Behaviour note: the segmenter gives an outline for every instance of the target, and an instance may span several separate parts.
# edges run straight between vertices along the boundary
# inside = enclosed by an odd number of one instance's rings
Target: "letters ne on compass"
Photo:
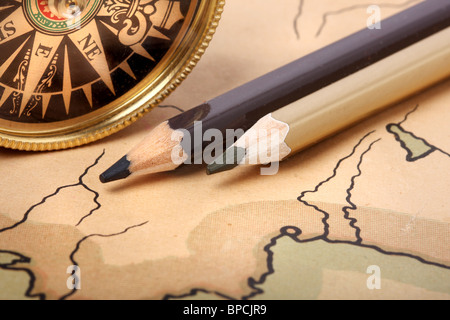
[[[68,40],[75,46],[110,91],[116,95],[107,59],[97,24],[102,23],[124,45],[129,47],[133,52],[154,61],[148,52],[140,43],[149,36],[168,39],[154,27],[169,28],[178,21],[184,18],[180,10],[180,2],[165,0],[33,0],[17,0],[17,5],[12,4],[0,7],[0,11],[15,9],[0,22],[0,46],[16,38],[29,35],[26,39],[0,67],[0,78],[2,78],[12,63],[17,59],[25,45],[31,41],[31,47],[24,56],[16,75],[7,83],[2,83],[5,89],[0,99],[0,109],[13,93],[13,106],[10,112],[19,118],[28,116],[42,99],[42,118],[44,118],[52,95],[62,95],[67,115],[68,113],[73,89],[82,89],[92,109],[92,82],[82,84],[75,88],[72,83],[66,43],[63,54],[57,55],[58,48]],[[62,76],[62,92],[42,92],[46,87],[50,87],[57,72]],[[125,59],[118,67],[134,78],[133,72]],[[57,70],[58,59],[62,59],[63,70]],[[109,18],[110,24],[95,18]],[[158,10],[161,14],[155,14]]]

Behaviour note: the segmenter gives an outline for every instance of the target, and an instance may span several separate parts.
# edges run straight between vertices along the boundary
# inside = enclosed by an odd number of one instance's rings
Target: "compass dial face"
[[[161,101],[190,70],[193,60],[204,50],[205,36],[215,24],[221,1],[182,0],[2,0],[0,6],[0,145],[13,148],[32,149],[57,149],[85,143],[107,135],[139,115],[148,107]]]

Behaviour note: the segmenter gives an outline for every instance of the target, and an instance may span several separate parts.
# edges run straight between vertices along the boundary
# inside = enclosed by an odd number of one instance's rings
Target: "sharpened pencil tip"
[[[208,175],[226,171],[231,170],[239,165],[239,164],[246,154],[246,149],[238,147],[233,147],[226,150],[224,154],[215,159],[212,163],[208,165],[206,171]]]
[[[100,181],[103,183],[111,182],[116,180],[123,179],[124,179],[132,174],[129,170],[130,165],[130,161],[127,158],[127,156],[125,156],[122,158],[113,165],[99,176]]]

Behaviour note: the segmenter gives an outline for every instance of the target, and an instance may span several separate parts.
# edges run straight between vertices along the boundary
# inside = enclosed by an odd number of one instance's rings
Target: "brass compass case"
[[[118,131],[131,123],[158,104],[176,88],[197,63],[215,32],[225,2],[221,0],[1,0],[0,9],[0,146],[23,150],[54,150],[79,146],[99,139]]]

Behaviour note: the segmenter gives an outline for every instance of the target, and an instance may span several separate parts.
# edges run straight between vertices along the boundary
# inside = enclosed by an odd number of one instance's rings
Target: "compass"
[[[0,146],[24,150],[48,150],[63,149],[82,145],[107,136],[127,126],[157,105],[175,89],[194,67],[209,43],[217,25],[224,4],[222,0],[3,0],[0,5]]]

